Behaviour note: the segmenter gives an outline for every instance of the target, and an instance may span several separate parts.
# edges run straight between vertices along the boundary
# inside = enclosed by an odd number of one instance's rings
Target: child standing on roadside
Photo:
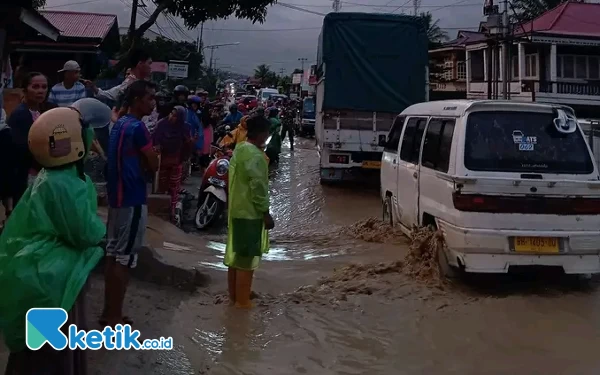
[[[264,156],[263,150],[269,135],[270,122],[262,116],[254,116],[247,120],[247,141],[237,145],[230,163],[229,176],[230,180],[229,191],[228,222],[229,229],[224,263],[228,268],[228,284],[230,302],[241,308],[248,308],[252,306],[250,300],[253,272],[259,265],[262,255],[268,252],[269,242],[267,230],[274,228],[274,221],[269,212],[268,163]]]

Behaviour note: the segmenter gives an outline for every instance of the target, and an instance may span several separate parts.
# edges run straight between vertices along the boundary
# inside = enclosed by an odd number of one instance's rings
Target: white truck
[[[428,43],[425,26],[418,18],[400,15],[356,13],[330,13],[325,17],[319,41],[317,72],[315,133],[320,160],[320,174],[321,182],[356,180],[370,170],[379,173],[384,142],[395,117],[408,106],[428,100]]]

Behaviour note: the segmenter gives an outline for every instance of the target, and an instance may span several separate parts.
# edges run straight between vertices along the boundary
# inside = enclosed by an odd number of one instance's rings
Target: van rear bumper
[[[457,267],[464,267],[465,272],[478,273],[508,273],[510,266],[555,266],[562,267],[566,274],[595,274],[600,273],[600,256],[596,255],[552,255],[490,254],[462,253],[449,249],[447,254],[450,265]]]
[[[462,266],[468,272],[495,273],[506,273],[511,266],[561,266],[566,273],[577,274],[600,273],[600,231],[550,231],[510,230],[461,228],[438,219],[437,223],[446,241],[448,262],[454,266]],[[515,253],[512,247],[510,239],[514,237],[559,237],[561,244],[561,252],[557,254],[531,254]]]

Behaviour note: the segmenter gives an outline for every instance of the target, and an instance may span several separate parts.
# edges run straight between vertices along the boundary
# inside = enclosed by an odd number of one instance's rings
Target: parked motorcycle
[[[207,229],[220,219],[227,206],[228,192],[228,181],[229,161],[232,155],[231,150],[223,149],[214,145],[212,146],[217,150],[215,159],[209,165],[203,177],[198,196],[198,206],[195,217],[195,221],[196,227],[200,230]]]

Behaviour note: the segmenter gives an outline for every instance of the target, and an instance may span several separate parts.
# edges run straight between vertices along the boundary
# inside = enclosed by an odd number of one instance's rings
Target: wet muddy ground
[[[293,153],[284,147],[280,165],[271,178],[272,207],[277,227],[271,232],[272,248],[255,276],[256,307],[248,312],[228,306],[226,295],[226,275],[221,263],[224,250],[224,230],[186,234],[187,252],[197,252],[197,264],[214,280],[210,286],[191,294],[134,282],[125,308],[145,337],[174,336],[176,350],[168,352],[91,352],[91,374],[320,374],[597,374],[600,370],[597,348],[600,344],[600,296],[597,279],[586,282],[550,270],[512,275],[471,277],[449,283],[421,277],[417,280],[410,264],[404,260],[409,250],[409,240],[371,217],[381,217],[381,207],[377,189],[366,189],[362,186],[320,186],[318,179],[318,162],[313,140],[299,140]],[[97,311],[102,300],[102,282],[97,274],[92,281],[91,298]],[[189,245],[190,238],[198,240],[198,248]]]
[[[277,225],[272,234],[272,249],[256,274],[254,289],[258,294],[256,308],[249,312],[235,310],[226,303],[224,274],[220,263],[224,249],[219,234],[211,233],[215,261],[203,260],[204,265],[212,269],[214,283],[204,292],[183,301],[173,316],[171,327],[191,366],[200,373],[215,374],[580,374],[596,374],[600,369],[596,348],[600,341],[600,304],[597,279],[587,283],[551,270],[540,272],[529,270],[523,274],[473,277],[451,283],[420,280],[408,275],[403,260],[409,249],[408,239],[375,221],[368,223],[367,217],[381,217],[381,207],[377,189],[366,189],[361,186],[340,187],[320,186],[318,179],[318,159],[311,140],[301,140],[293,153],[285,149],[278,170],[273,173],[271,190],[273,210]]]

